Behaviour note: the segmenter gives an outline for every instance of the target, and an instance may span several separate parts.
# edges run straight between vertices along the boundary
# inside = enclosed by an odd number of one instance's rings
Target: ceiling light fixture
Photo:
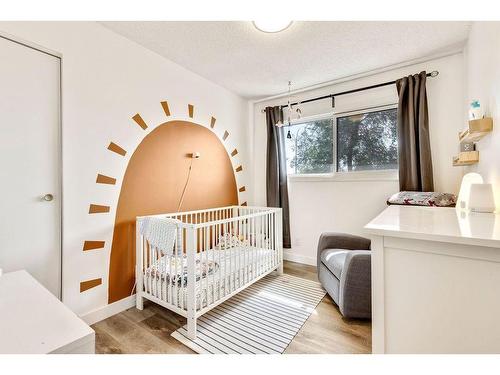
[[[286,29],[291,25],[293,21],[283,20],[269,19],[265,19],[267,20],[253,21],[253,25],[259,30],[263,32],[270,33],[276,33],[282,31]]]

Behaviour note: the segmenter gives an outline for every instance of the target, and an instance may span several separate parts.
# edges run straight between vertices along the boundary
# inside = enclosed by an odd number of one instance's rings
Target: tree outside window
[[[335,118],[337,127],[334,126],[334,118],[329,118],[311,121],[293,125],[284,130],[287,136],[286,145],[287,166],[289,174],[330,174],[335,171],[344,172],[397,169],[398,164],[397,143],[397,109],[380,110]],[[336,152],[336,167],[334,161],[334,152]],[[336,128],[336,138],[334,134],[334,128]],[[336,141],[334,146],[334,137]]]

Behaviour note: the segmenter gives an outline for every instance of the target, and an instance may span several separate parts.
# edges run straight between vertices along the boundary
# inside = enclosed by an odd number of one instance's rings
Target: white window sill
[[[398,181],[398,170],[382,170],[380,171],[371,171],[349,172],[340,172],[328,174],[288,174],[288,180],[293,183],[294,182],[355,182],[378,181]]]

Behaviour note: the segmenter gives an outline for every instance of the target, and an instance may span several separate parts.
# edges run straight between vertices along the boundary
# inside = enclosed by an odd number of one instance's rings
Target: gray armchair
[[[348,318],[371,318],[371,263],[370,240],[362,237],[339,233],[323,233],[319,239],[317,256],[318,278],[322,285],[338,306],[342,315]]]

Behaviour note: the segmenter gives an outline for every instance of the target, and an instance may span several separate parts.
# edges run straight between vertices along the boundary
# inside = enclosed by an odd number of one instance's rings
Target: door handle
[[[47,193],[49,194],[45,194],[42,199],[45,201],[49,202],[53,200],[54,198],[53,194]]]

